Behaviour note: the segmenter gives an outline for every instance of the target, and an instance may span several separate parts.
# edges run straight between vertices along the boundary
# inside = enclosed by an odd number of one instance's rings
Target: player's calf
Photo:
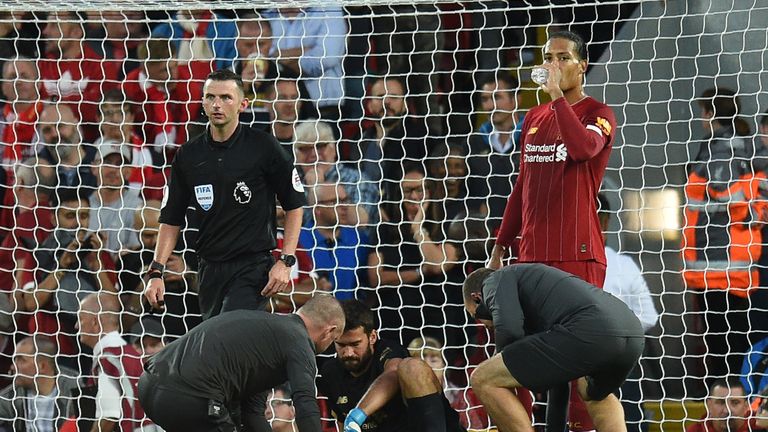
[[[589,386],[589,381],[584,377],[577,379],[579,394],[584,402],[597,432],[627,432],[624,416],[624,410],[619,400],[613,393],[609,393],[607,396],[597,395],[590,391]]]

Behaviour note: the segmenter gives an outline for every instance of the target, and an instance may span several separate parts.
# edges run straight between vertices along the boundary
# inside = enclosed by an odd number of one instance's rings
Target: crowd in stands
[[[460,287],[467,274],[485,264],[516,176],[520,150],[517,145],[524,116],[519,82],[508,69],[480,71],[465,89],[451,88],[442,78],[440,14],[414,14],[413,6],[387,7],[385,19],[373,20],[371,41],[361,63],[356,61],[360,34],[355,29],[365,12],[335,8],[288,8],[258,12],[181,11],[165,16],[140,12],[95,12],[13,13],[12,29],[0,17],[0,31],[15,35],[16,45],[0,44],[2,169],[0,176],[0,369],[0,430],[70,431],[86,418],[99,423],[103,430],[152,431],[134,397],[142,360],[201,322],[196,294],[195,213],[188,213],[186,230],[167,266],[165,311],[159,315],[142,302],[143,277],[152,259],[159,225],[158,218],[171,161],[178,147],[205,129],[201,109],[204,78],[212,71],[229,67],[242,76],[249,103],[240,121],[271,132],[294,159],[310,205],[305,210],[291,292],[272,299],[273,311],[292,312],[318,290],[330,292],[340,299],[359,298],[376,309],[382,336],[401,342],[434,368],[466,427],[487,428],[488,417],[467,385],[472,368],[488,356],[487,347],[492,335],[472,324],[464,311]],[[746,336],[750,317],[748,298],[764,275],[747,269],[743,285],[733,285],[733,273],[715,283],[691,272],[683,273],[690,287],[700,289],[701,311],[714,312],[707,338],[711,376],[735,375],[751,343]],[[704,194],[702,183],[732,181],[708,177],[714,160],[749,162],[765,143],[744,139],[744,154],[733,155],[734,136],[750,136],[750,131],[733,130],[717,104],[703,110],[712,113],[712,139],[725,144],[704,147],[691,166],[688,194]],[[748,228],[725,229],[723,249],[737,236],[748,236],[745,255],[760,256],[762,226],[749,219],[767,221],[765,208],[756,217],[747,206],[739,215]],[[462,89],[473,104],[470,130],[447,123],[448,99],[439,95]],[[293,430],[289,388],[276,388],[267,409],[274,430]],[[744,163],[740,184],[750,197],[765,192],[765,167]],[[697,240],[691,236],[689,261],[721,262],[723,257],[697,256]],[[707,213],[711,219],[696,221],[698,228],[714,225],[716,215],[691,207],[686,211]],[[761,134],[768,137],[768,118],[762,117]],[[732,196],[733,190],[714,185],[717,192]],[[436,5],[422,5],[415,10],[436,11]],[[281,209],[275,220],[280,240]],[[711,394],[727,385],[717,380]],[[723,91],[703,98],[718,100]],[[729,156],[717,159],[720,149]]]

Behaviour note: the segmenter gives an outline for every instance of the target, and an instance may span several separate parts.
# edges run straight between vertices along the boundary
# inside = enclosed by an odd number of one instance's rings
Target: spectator
[[[346,36],[348,29],[341,7],[327,6],[307,9],[286,7],[268,13],[273,36],[272,55],[277,58],[278,65],[299,77],[307,88],[309,97],[318,108],[321,118],[332,121],[339,120],[344,98],[343,69],[342,65],[346,49]]]
[[[303,108],[304,101],[300,99],[299,84],[297,80],[286,78],[278,78],[269,91],[269,99],[271,103],[270,115],[271,133],[283,146],[289,155],[293,156],[293,152],[291,146],[294,141],[295,128]]]
[[[425,220],[431,198],[425,187],[425,173],[419,164],[406,165],[405,174],[399,183],[399,190],[396,196],[388,198],[387,205],[382,211],[382,223],[377,226],[372,244],[377,246],[368,261],[368,278],[379,304],[379,315],[382,334],[393,340],[408,341],[423,335],[443,337],[443,329],[448,324],[443,309],[446,304],[446,294],[443,288],[447,274],[457,263],[457,251],[452,245],[433,235],[427,227],[437,225],[432,221]]]
[[[137,382],[144,369],[140,354],[122,338],[119,332],[119,306],[114,293],[93,293],[84,298],[80,303],[80,310],[78,314],[78,325],[81,343],[93,349],[94,360],[90,384],[96,388],[95,406],[93,431],[110,432],[117,430],[124,432],[132,432],[139,429],[147,420],[138,401]]]
[[[705,402],[706,413],[699,421],[687,427],[686,432],[744,432],[757,430],[757,420],[753,417],[744,387],[738,379],[727,378],[725,379],[718,379],[709,386],[709,391]]]
[[[165,330],[160,322],[156,319],[152,317],[146,316],[134,324],[131,328],[128,336],[128,340],[131,345],[141,356],[142,360],[145,360],[163,349],[165,345]]]
[[[426,140],[427,131],[425,126],[408,115],[405,97],[405,88],[401,81],[395,78],[376,78],[371,85],[370,90],[365,102],[367,113],[373,118],[373,125],[365,130],[355,154],[351,157],[359,164],[359,171],[374,182],[382,182],[383,193],[392,193],[397,191],[399,182],[403,174],[402,164],[408,161],[422,161],[431,149]]]
[[[250,104],[240,116],[241,122],[251,125],[257,125],[266,129],[270,118],[270,102],[269,93],[272,85],[277,77],[277,64],[269,57],[272,46],[272,33],[269,21],[256,14],[247,14],[240,17],[238,21],[238,27],[240,35],[236,42],[237,56],[233,63],[233,68],[243,79],[245,95]]]
[[[159,221],[161,201],[148,201],[135,212],[132,226],[139,235],[140,244],[120,255],[117,262],[121,299],[124,309],[122,320],[124,328],[131,328],[144,313],[141,300],[144,287],[143,277],[153,259],[160,225]],[[174,252],[170,255],[167,265],[167,271],[164,276],[166,290],[165,301],[165,312],[160,319],[167,337],[180,337],[201,322],[199,305],[197,297],[197,277],[190,272],[183,253]]]
[[[89,143],[94,140],[98,131],[97,122],[98,104],[104,91],[117,86],[117,79],[120,68],[120,62],[106,60],[100,56],[85,42],[83,21],[78,12],[51,12],[42,33],[45,40],[45,55],[38,63],[42,84],[41,89],[43,98],[64,102],[71,105],[74,113],[82,123],[85,138]]]
[[[270,96],[274,85],[274,81],[277,77],[276,66],[273,61],[260,57],[258,53],[251,55],[237,63],[236,68],[236,72],[240,75],[244,85],[244,92],[245,96],[248,101],[248,105],[244,111],[240,114],[240,122],[263,129],[268,129],[272,104]]]
[[[84,145],[82,131],[71,107],[63,104],[47,104],[42,110],[38,124],[38,136],[41,146],[38,155],[41,180],[45,185],[53,187],[84,187],[83,193],[89,194],[95,189],[97,182],[90,166],[93,162],[96,150],[93,146]]]
[[[649,289],[640,269],[630,256],[618,253],[607,244],[605,248],[606,258],[606,275],[603,289],[621,300],[633,311],[640,321],[646,333],[657,324],[659,315],[654,303]],[[642,391],[640,386],[641,372],[640,367],[636,367],[622,386],[620,399],[624,409],[626,425],[628,430],[638,432],[647,430],[648,425],[643,423],[645,409],[642,400]],[[598,215],[604,238],[609,226],[611,208],[607,199],[603,193],[598,193],[599,204]]]
[[[134,105],[135,121],[143,125],[144,144],[155,145],[154,150],[161,154],[168,145],[172,148],[185,142],[194,134],[187,129],[187,124],[198,120],[201,116],[203,87],[206,77],[211,71],[211,61],[191,61],[182,64],[176,58],[177,47],[167,39],[154,37],[140,47],[139,54],[142,65],[127,75],[122,85],[125,95]],[[167,162],[161,158],[162,164]]]
[[[148,39],[150,31],[148,21],[143,11],[129,10],[119,11],[87,11],[89,25],[86,29],[86,39],[91,48],[102,57],[118,61],[121,66],[118,79],[122,80],[124,76],[140,66],[138,55],[139,47]]]
[[[296,431],[294,419],[295,419],[295,409],[292,404],[290,386],[287,384],[274,388],[272,393],[268,399],[266,407],[265,416],[270,425],[273,432],[292,432]]]
[[[10,293],[19,287],[19,270],[34,266],[31,254],[37,244],[43,241],[53,230],[52,214],[48,206],[48,196],[42,192],[39,181],[40,177],[39,170],[35,169],[35,160],[28,159],[14,167],[15,176],[15,182],[11,196],[15,199],[11,207],[4,207],[0,213],[2,217],[2,231],[3,237],[0,243],[0,292]]]
[[[272,33],[271,26],[268,20],[255,13],[247,13],[238,17],[236,22],[238,34],[235,43],[234,57],[229,59],[222,59],[230,62],[223,67],[231,68],[236,71],[241,68],[240,62],[248,58],[256,58],[265,60],[269,58],[272,45]]]
[[[120,89],[112,89],[104,94],[99,111],[100,135],[93,145],[97,147],[107,143],[125,146],[130,150],[133,167],[129,180],[130,187],[141,189],[146,185],[150,187],[155,186],[149,193],[158,193],[164,182],[163,178],[155,179],[163,176],[157,172],[154,167],[162,165],[163,161],[153,162],[153,154],[149,151],[150,146],[145,146],[142,138],[136,132],[134,128],[136,124],[131,106]]]
[[[61,427],[68,415],[68,405],[74,392],[78,389],[76,371],[58,367],[55,360],[57,349],[56,345],[44,336],[38,335],[33,337],[26,337],[17,343],[11,373],[13,377],[13,384],[0,391],[0,426],[10,427],[17,432],[55,432]]]
[[[106,236],[106,249],[115,256],[127,249],[138,246],[138,236],[133,226],[135,212],[144,205],[138,189],[132,189],[127,187],[131,169],[131,153],[127,146],[105,143],[99,146],[97,155],[94,161],[93,173],[97,178],[98,190],[90,196],[89,203],[92,210],[89,229],[93,232],[102,233]]]
[[[232,20],[219,15],[209,10],[180,10],[169,22],[158,25],[152,32],[152,37],[168,41],[173,48],[173,57],[180,62],[201,62],[212,63],[216,70],[224,69],[231,66],[231,62],[236,56],[236,42],[238,35],[238,29],[236,23]]]
[[[467,189],[468,172],[466,147],[456,143],[436,145],[429,155],[427,163],[428,177],[428,187],[431,192],[432,200],[439,204],[432,206],[434,213],[430,216],[431,220],[444,221],[444,228],[447,232],[447,226],[454,220],[466,217],[469,213],[479,211],[481,203],[477,196],[469,196]]]
[[[37,86],[38,74],[37,66],[33,60],[25,57],[17,57],[4,62],[2,68],[2,92],[5,102],[0,120],[0,141],[3,145],[2,163],[6,169],[16,161],[23,160],[36,155],[35,140],[35,128],[43,106]]]
[[[407,347],[411,357],[423,360],[431,367],[444,389],[445,394],[451,406],[459,415],[460,421],[463,427],[472,430],[487,429],[489,425],[488,416],[480,401],[471,388],[463,387],[451,382],[447,377],[447,365],[443,353],[443,344],[437,339],[432,337],[414,338]]]
[[[329,284],[334,296],[340,300],[354,299],[357,287],[367,285],[363,268],[368,261],[368,236],[364,231],[349,224],[350,212],[350,201],[344,188],[339,185],[328,183],[320,183],[315,186],[309,197],[313,218],[302,228],[299,239],[300,248],[310,251],[314,268],[322,283]]]
[[[56,337],[61,354],[70,355],[79,354],[74,338],[76,317],[79,301],[90,293],[102,290],[115,292],[114,281],[110,278],[109,271],[114,271],[114,263],[108,255],[101,250],[101,238],[97,235],[88,232],[90,213],[87,200],[75,189],[59,189],[52,197],[52,205],[55,209],[55,230],[34,250],[34,262],[26,269],[35,275],[21,287],[21,304],[24,311],[35,313],[29,324],[30,333]],[[75,358],[63,359],[74,366]]]
[[[756,265],[761,253],[763,223],[768,219],[764,190],[758,186],[764,175],[755,172],[751,166],[752,154],[750,148],[752,141],[744,136],[749,130],[738,117],[738,101],[733,90],[720,88],[705,90],[699,102],[702,109],[702,122],[708,133],[697,156],[688,167],[688,181],[685,188],[686,202],[683,235],[683,275],[686,285],[694,292],[693,299],[698,311],[706,349],[706,376],[711,380],[740,372],[743,354],[750,348],[749,332],[754,331],[749,324],[750,294],[757,290],[759,277]]]
[[[407,87],[417,96],[413,99],[416,113],[421,116],[440,113],[440,109],[434,95],[437,91],[437,66],[440,62],[437,55],[443,45],[443,34],[440,30],[441,24],[439,8],[435,5],[422,4],[420,5],[390,5],[373,7],[373,32],[372,39],[376,47],[372,57],[375,73],[382,75],[398,75],[408,77]]]
[[[296,139],[294,145],[296,164],[300,171],[304,185],[309,187],[326,182],[339,184],[343,187],[354,209],[347,222],[351,225],[365,225],[378,223],[378,213],[379,193],[377,185],[367,178],[357,170],[339,162],[336,143],[332,128],[328,124],[318,121],[310,120],[298,124],[295,129]]]
[[[38,25],[36,17],[32,12],[16,11],[4,11],[0,13],[0,70],[5,61],[18,57],[35,58],[39,56],[41,42],[40,35],[40,29]]]
[[[484,197],[484,206],[494,230],[500,226],[507,200],[516,181],[520,165],[520,138],[524,117],[519,111],[522,101],[518,92],[519,84],[508,72],[504,73],[497,72],[482,83],[479,92],[481,112],[489,114],[489,120],[481,125],[477,131],[470,136],[469,145],[470,157],[468,161],[470,171],[469,188],[472,195]]]

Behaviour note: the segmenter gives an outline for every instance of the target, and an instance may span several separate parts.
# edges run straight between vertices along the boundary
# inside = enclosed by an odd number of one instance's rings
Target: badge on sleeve
[[[298,192],[302,193],[304,192],[304,188],[299,175],[296,169],[294,167],[292,174],[292,182],[294,190]]]
[[[202,210],[207,211],[211,208],[214,200],[214,195],[213,188],[212,184],[207,184],[203,185],[198,185],[194,187],[195,195],[196,199]]]

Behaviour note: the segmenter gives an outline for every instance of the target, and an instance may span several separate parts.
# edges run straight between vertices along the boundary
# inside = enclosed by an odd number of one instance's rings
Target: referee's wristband
[[[164,265],[158,262],[153,260],[150,265],[148,270],[146,274],[147,280],[158,278],[162,278],[164,274],[165,269]]]

